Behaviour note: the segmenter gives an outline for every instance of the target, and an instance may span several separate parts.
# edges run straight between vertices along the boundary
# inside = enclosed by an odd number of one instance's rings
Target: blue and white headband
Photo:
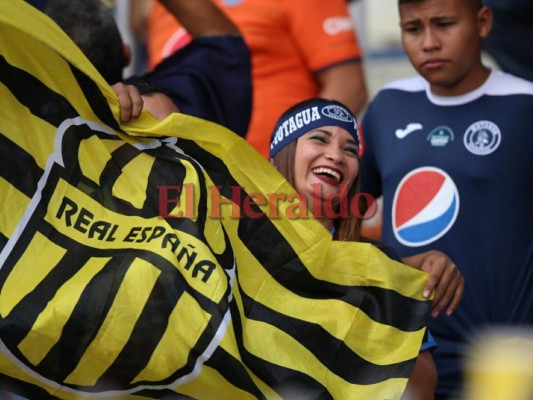
[[[352,112],[339,102],[320,98],[303,101],[294,106],[282,116],[276,125],[271,137],[270,158],[271,158],[287,145],[313,130],[326,126],[336,126],[344,129],[351,134],[358,146],[360,144],[357,120]]]

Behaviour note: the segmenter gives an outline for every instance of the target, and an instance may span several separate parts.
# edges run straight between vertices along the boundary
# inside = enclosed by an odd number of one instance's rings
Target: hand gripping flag
[[[32,398],[116,398],[273,399],[301,397],[308,399],[396,399],[401,396],[421,345],[429,302],[420,297],[427,275],[391,261],[370,244],[335,242],[317,221],[306,215],[295,219],[294,191],[276,171],[244,141],[218,125],[177,113],[160,123],[145,112],[131,127],[117,125],[118,105],[113,92],[70,40],[47,18],[20,0],[0,1],[0,386]]]

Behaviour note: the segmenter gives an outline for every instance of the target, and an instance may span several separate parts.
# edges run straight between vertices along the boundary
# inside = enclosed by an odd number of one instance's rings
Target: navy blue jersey
[[[252,99],[251,64],[249,51],[241,36],[207,36],[195,38],[190,43],[163,60],[152,72],[146,74],[139,78],[158,88],[170,97],[182,113],[208,120],[225,126],[243,138],[247,130],[251,115]]]
[[[439,345],[434,354],[439,371],[438,394],[449,394],[460,388],[460,358],[467,340],[486,325],[531,325],[533,321],[533,83],[494,70],[485,84],[471,93],[456,97],[441,97],[431,94],[427,82],[420,77],[393,82],[380,91],[369,107],[363,121],[365,149],[361,164],[362,191],[384,198],[382,240],[396,249],[402,257],[433,249],[442,251],[453,259],[465,276],[465,290],[462,302],[452,318],[442,317],[430,321],[429,326]]]
[[[37,8],[42,11],[45,9],[47,0],[26,0],[27,2]]]

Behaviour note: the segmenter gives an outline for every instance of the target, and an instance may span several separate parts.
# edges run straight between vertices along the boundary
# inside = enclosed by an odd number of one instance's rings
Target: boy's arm
[[[236,25],[225,15],[223,11],[219,8],[210,0],[159,0],[179,21],[192,37],[219,35],[240,35],[240,32]]]
[[[131,0],[129,3],[129,26],[131,30],[135,36],[140,42],[144,43],[146,42],[147,28],[147,21],[153,5],[153,0]]]
[[[319,73],[317,77],[320,87],[319,97],[334,99],[346,105],[353,112],[358,115],[366,104],[368,98],[368,94],[366,86],[362,63],[358,61],[354,61],[333,66]]]

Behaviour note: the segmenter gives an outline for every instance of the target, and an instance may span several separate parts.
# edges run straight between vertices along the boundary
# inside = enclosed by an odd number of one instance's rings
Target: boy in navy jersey
[[[439,345],[434,354],[439,376],[436,399],[449,399],[461,393],[463,360],[470,339],[489,326],[531,326],[533,322],[533,154],[533,136],[530,131],[533,111],[533,83],[488,68],[481,63],[481,42],[490,33],[493,13],[478,0],[399,0],[400,21],[403,48],[419,76],[390,83],[383,88],[371,103],[362,124],[365,148],[361,164],[362,190],[376,196],[383,196],[382,240],[395,248],[403,257],[432,248],[446,253],[460,266],[466,282],[462,304],[452,316],[436,318],[428,324]]]

